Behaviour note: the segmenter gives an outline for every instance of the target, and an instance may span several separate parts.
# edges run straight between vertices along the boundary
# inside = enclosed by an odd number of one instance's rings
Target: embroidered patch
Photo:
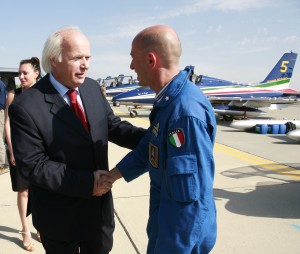
[[[175,147],[180,147],[184,144],[185,140],[185,137],[183,132],[182,129],[175,129],[171,131],[168,135],[170,143]]]
[[[157,138],[158,134],[159,128],[159,123],[158,123],[152,127],[152,132]]]
[[[149,161],[151,165],[155,168],[158,168],[158,153],[159,151],[158,146],[154,145],[153,143],[149,142]]]

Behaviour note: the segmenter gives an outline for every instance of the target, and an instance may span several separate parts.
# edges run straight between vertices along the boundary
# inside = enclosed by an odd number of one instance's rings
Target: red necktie
[[[80,120],[87,131],[88,133],[89,131],[89,129],[86,117],[84,112],[80,104],[78,103],[77,98],[77,91],[73,89],[70,89],[67,93],[70,99],[70,105],[73,110],[77,116]]]

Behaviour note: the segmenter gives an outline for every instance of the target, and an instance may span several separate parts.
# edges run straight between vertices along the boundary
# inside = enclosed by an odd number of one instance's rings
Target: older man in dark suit
[[[137,128],[115,116],[107,101],[101,92],[98,83],[85,76],[89,67],[90,53],[89,41],[78,28],[66,27],[55,32],[49,37],[44,46],[42,61],[43,68],[48,74],[35,85],[15,99],[9,110],[14,152],[18,168],[23,176],[30,182],[31,207],[34,225],[40,233],[43,245],[47,254],[75,254],[80,248],[80,253],[99,254],[108,254],[112,247],[112,235],[114,227],[113,201],[109,183],[101,181],[101,177],[108,169],[108,140],[129,149],[134,149],[145,132],[144,129]]]

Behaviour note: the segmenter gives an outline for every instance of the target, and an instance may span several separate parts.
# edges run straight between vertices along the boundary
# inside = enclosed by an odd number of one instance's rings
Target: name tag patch
[[[159,151],[158,146],[154,145],[153,143],[149,142],[149,161],[152,166],[152,167],[157,168],[158,168],[158,157]]]

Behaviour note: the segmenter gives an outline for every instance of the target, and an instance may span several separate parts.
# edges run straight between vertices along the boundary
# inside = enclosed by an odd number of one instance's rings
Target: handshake
[[[113,183],[117,180],[122,177],[121,173],[120,172],[117,168],[113,168],[111,171],[99,170],[94,171],[94,181],[93,196],[101,196],[107,193],[112,187]]]

